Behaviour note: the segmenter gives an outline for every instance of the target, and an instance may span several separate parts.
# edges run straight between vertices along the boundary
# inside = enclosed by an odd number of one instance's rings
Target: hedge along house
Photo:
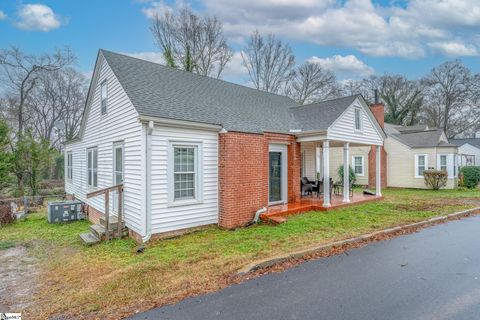
[[[299,106],[288,98],[107,51],[99,50],[78,138],[66,143],[66,193],[86,203],[89,219],[97,223],[105,211],[102,197],[87,199],[86,194],[92,191],[123,183],[124,187],[123,211],[126,225],[137,240],[147,241],[153,235],[163,235],[209,224],[217,224],[225,228],[235,228],[249,223],[260,208],[301,201],[300,179],[301,171],[313,169],[301,167],[301,150],[309,151],[309,161],[315,161],[316,155],[311,153],[312,147],[322,154],[322,162],[314,165],[329,169],[330,149],[341,148],[346,156],[343,163],[349,165],[349,146],[377,146],[376,163],[380,164],[380,151],[385,136],[382,129],[361,96],[348,97],[306,106]],[[320,205],[326,208],[331,206],[329,185],[325,183],[325,190]],[[118,205],[112,195],[109,209],[115,216]],[[376,194],[381,196],[381,173],[378,169]],[[323,179],[329,180],[329,170],[323,170]],[[342,201],[350,202],[347,192]]]

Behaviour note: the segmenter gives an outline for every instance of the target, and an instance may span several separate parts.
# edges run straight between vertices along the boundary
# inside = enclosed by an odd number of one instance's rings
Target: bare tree
[[[53,54],[44,54],[39,56],[27,55],[17,48],[12,46],[10,49],[0,50],[0,81],[9,89],[11,94],[17,97],[17,103],[16,110],[18,135],[21,137],[24,130],[24,125],[25,103],[29,97],[29,95],[35,86],[43,72],[48,72],[55,71],[73,62],[74,58],[69,49],[55,51]]]
[[[265,38],[256,30],[251,36],[246,48],[242,52],[243,63],[248,71],[250,79],[257,89],[275,93],[279,93],[283,91],[286,85],[293,75],[293,69],[295,62],[295,58],[289,45],[284,43],[271,34]]]
[[[480,107],[479,103],[480,91],[474,77],[469,70],[460,61],[456,60],[454,61],[446,62],[432,70],[422,81],[426,88],[426,96],[425,107],[423,111],[423,118],[429,124],[443,129],[446,133],[448,137],[452,137],[470,134],[479,129],[480,117]]]
[[[32,121],[30,125],[35,129],[36,136],[50,142],[51,146],[59,147],[59,139],[64,137],[68,140],[72,138],[76,133],[79,126],[86,97],[87,88],[85,76],[81,73],[72,68],[66,68],[55,71],[43,73],[39,79],[39,83],[32,92],[27,104],[31,108],[35,121]],[[63,122],[65,128],[61,130],[54,128],[58,122]]]
[[[418,115],[421,110],[423,102],[423,87],[416,81],[411,81],[400,75],[384,75],[376,80],[378,87],[380,99],[382,99],[386,106],[385,121],[389,123],[403,125],[413,125],[419,122]]]
[[[233,54],[223,34],[223,24],[215,17],[206,17],[198,16],[190,9],[185,7],[176,15],[169,11],[166,11],[161,14],[154,17],[150,28],[157,44],[162,51],[166,64],[172,67],[177,67],[181,66],[185,71],[192,71],[199,74],[207,76],[220,77],[226,65],[230,60]]]
[[[294,74],[290,82],[289,82],[287,91],[288,95],[301,104],[310,103],[327,99],[339,96],[340,90],[334,74],[330,71],[323,68],[318,64],[310,62],[306,62],[295,70]]]
[[[376,77],[366,78],[361,80],[357,80],[353,79],[342,82],[341,89],[342,95],[347,96],[361,94],[367,103],[370,104],[374,103],[374,94],[375,90],[378,86]]]

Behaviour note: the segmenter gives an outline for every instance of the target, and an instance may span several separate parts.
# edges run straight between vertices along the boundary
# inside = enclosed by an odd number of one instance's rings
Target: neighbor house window
[[[354,156],[352,160],[353,165],[355,174],[358,176],[364,176],[364,157],[362,156]]]
[[[355,130],[360,131],[362,130],[361,115],[361,109],[357,108],[354,109],[354,114]]]
[[[427,155],[415,155],[415,169],[416,169],[415,173],[415,177],[419,178],[423,178],[424,176],[424,171],[427,170],[427,165],[428,161],[427,159]]]
[[[198,188],[199,184],[198,182],[199,178],[198,165],[198,153],[199,145],[172,145],[171,151],[173,154],[173,201],[194,200],[198,200],[199,191]]]
[[[69,152],[67,152],[67,158],[66,175],[68,180],[72,180],[73,178],[73,155],[71,151]]]
[[[107,83],[105,80],[101,85],[101,114],[103,115],[107,113],[107,109],[108,93]]]
[[[96,148],[91,148],[87,150],[87,185],[92,188],[98,186],[98,149]]]
[[[440,155],[440,170],[443,171],[448,171],[447,160],[447,155]]]

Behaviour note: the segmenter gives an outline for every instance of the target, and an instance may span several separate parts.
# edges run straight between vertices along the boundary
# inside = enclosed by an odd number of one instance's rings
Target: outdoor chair
[[[301,193],[302,195],[306,195],[308,194],[312,195],[314,183],[310,181],[307,177],[302,177],[301,180]]]
[[[343,180],[342,182],[338,182],[334,184],[334,194],[337,195],[343,195]],[[349,181],[349,197],[353,197],[353,181]]]

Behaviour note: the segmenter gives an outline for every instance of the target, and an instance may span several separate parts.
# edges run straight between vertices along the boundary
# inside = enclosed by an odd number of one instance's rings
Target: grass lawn
[[[192,234],[168,240],[151,241],[143,254],[135,254],[136,244],[131,240],[114,240],[91,247],[82,246],[77,235],[90,229],[87,221],[51,225],[47,223],[45,210],[29,215],[27,219],[0,229],[0,250],[6,250],[13,245],[27,247],[28,253],[37,258],[40,274],[37,278],[38,289],[32,304],[24,313],[26,317],[45,318],[61,314],[66,318],[117,318],[164,303],[174,302],[188,295],[203,293],[221,288],[228,284],[234,272],[251,261],[315,244],[327,243],[384,228],[413,222],[474,207],[480,206],[480,191],[450,190],[433,191],[388,189],[384,192],[385,200],[357,205],[327,212],[312,212],[289,217],[287,222],[277,226],[262,224],[229,232],[213,226]]]

